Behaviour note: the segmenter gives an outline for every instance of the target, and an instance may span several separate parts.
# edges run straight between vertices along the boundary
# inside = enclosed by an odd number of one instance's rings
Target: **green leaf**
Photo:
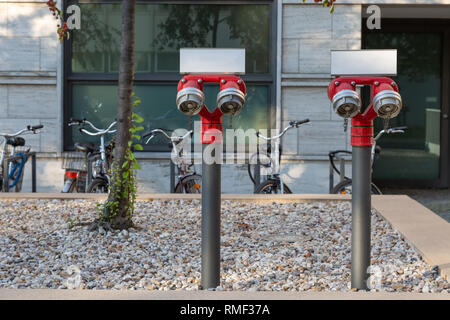
[[[137,127],[135,129],[136,131],[140,131],[144,130],[144,127],[142,126]]]
[[[124,161],[123,166],[122,164],[122,168],[126,168],[124,167],[128,166],[128,161]]]
[[[135,144],[134,147],[136,150],[142,151],[143,149],[143,147],[139,144]]]
[[[132,166],[134,169],[139,170],[141,169],[141,166],[138,164],[140,163],[134,162]]]
[[[132,115],[135,120],[134,122],[136,123],[140,123],[144,121],[144,119],[142,117],[135,113],[132,114]]]

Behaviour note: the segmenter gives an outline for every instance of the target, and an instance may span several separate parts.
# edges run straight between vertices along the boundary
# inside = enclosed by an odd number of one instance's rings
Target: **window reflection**
[[[400,115],[390,121],[390,126],[408,126],[406,134],[386,135],[380,139],[379,144],[383,149],[380,157],[375,166],[374,179],[435,179],[439,177],[440,145],[441,78],[442,66],[442,35],[438,33],[415,33],[400,32],[396,33],[370,33],[365,36],[366,49],[398,49],[398,76],[392,78],[398,83],[403,102],[403,107]],[[375,122],[375,131],[377,132],[383,128],[383,123],[378,118]]]
[[[241,5],[165,4],[136,4],[135,38],[135,71],[142,73],[179,72],[179,47],[246,48],[246,73],[269,73],[270,11],[270,5]],[[83,15],[81,30],[74,30],[72,46],[72,72],[86,72],[113,73],[119,70],[121,12],[119,4],[84,4],[80,4]]]

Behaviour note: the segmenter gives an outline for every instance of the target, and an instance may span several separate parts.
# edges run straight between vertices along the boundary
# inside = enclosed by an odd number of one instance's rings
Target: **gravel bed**
[[[0,202],[0,288],[74,288],[91,289],[198,290],[200,282],[200,227],[201,205],[199,201],[138,201],[134,218],[135,228],[125,231],[106,232],[102,230],[89,232],[86,225],[74,226],[74,224],[92,221],[96,215],[96,202],[85,200],[13,200]],[[350,291],[350,264],[351,208],[349,202],[271,203],[264,204],[229,201],[223,201],[222,206],[222,263],[221,286],[215,290],[332,291]],[[439,275],[438,268],[426,264],[418,253],[377,213],[372,212],[372,251],[371,286],[373,291],[450,292],[450,284]]]

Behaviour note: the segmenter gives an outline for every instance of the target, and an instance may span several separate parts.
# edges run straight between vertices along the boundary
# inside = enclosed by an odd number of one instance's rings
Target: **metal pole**
[[[9,192],[9,160],[7,157],[4,161],[3,168],[3,192]]]
[[[340,160],[340,182],[344,181],[345,179],[345,160],[342,156],[339,160]]]
[[[36,191],[36,154],[34,153],[33,152],[31,157],[32,171],[32,192],[35,193]]]
[[[172,160],[173,159],[169,159],[170,167],[170,192],[168,193],[174,193],[175,191],[175,166]]]
[[[352,234],[351,241],[352,245],[351,284],[352,288],[363,290],[367,290],[368,268],[370,266],[371,234],[371,194],[370,190],[371,180],[371,169],[370,165],[371,151],[371,147],[354,147],[351,148],[353,152],[352,159]]]
[[[91,183],[92,179],[92,158],[89,158],[88,156],[87,163],[87,172],[86,187],[85,192],[87,192],[88,188]]]
[[[332,166],[331,161],[330,160],[329,171],[329,193],[332,194],[334,186],[334,170]]]
[[[256,165],[254,171],[254,181],[255,179],[254,191],[254,193],[261,182],[260,175],[260,166],[259,151],[257,154],[257,160]]]
[[[201,228],[202,232],[201,247],[201,289],[215,288],[220,285],[220,223],[221,201],[221,164],[217,163],[209,164],[205,163],[204,157],[202,157],[202,213]],[[203,144],[203,149],[209,144]],[[222,148],[215,148],[217,150]]]

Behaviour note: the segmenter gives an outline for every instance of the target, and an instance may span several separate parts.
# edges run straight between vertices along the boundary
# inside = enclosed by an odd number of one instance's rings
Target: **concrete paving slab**
[[[347,201],[351,200],[350,195],[308,194],[297,194],[275,195],[253,194],[222,194],[222,200],[260,201],[268,202],[281,201]],[[106,194],[74,193],[0,193],[0,200],[5,199],[83,199],[102,200],[106,199]],[[141,193],[137,195],[137,200],[180,200],[201,199],[201,194],[159,194]]]
[[[392,226],[396,230],[402,234],[405,238],[423,257],[426,262],[433,266],[438,264],[442,276],[446,279],[450,279],[450,224],[445,220],[418,202],[407,196],[373,196],[372,201],[373,206]]]
[[[277,292],[265,291],[257,292],[235,291],[218,292],[216,291],[185,291],[181,290],[167,291],[127,290],[73,290],[51,289],[0,289],[0,300],[259,300],[257,301],[265,300],[450,300],[450,294],[397,293],[377,292]]]

